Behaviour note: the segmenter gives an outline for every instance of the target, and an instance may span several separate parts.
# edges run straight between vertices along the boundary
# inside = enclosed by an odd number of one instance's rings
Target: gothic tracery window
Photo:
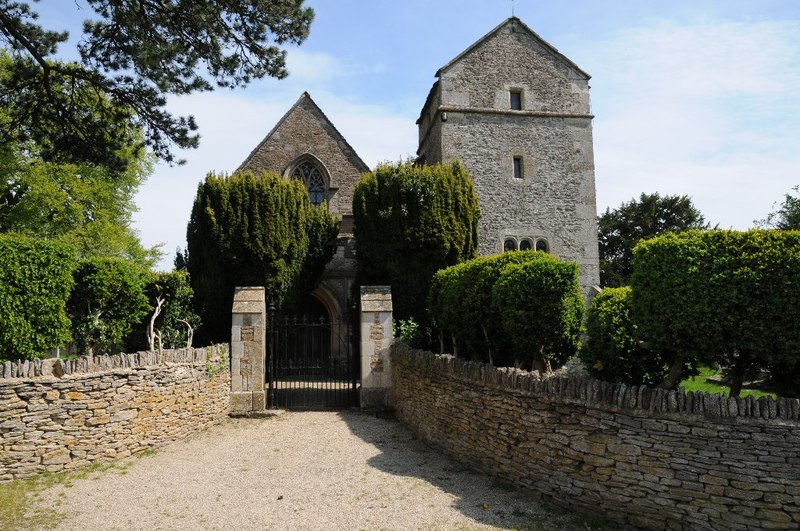
[[[292,177],[303,181],[308,191],[311,203],[317,206],[321,205],[325,200],[325,191],[326,193],[325,181],[318,167],[309,162],[303,162],[295,168]]]

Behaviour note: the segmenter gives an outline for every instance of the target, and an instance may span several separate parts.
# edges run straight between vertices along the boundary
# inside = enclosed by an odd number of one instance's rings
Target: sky
[[[712,226],[745,230],[767,216],[800,179],[800,0],[571,0],[565,3],[546,0],[309,0],[304,4],[316,10],[308,40],[288,49],[289,78],[258,80],[244,89],[218,91],[169,99],[168,109],[175,114],[196,116],[202,141],[199,149],[179,152],[188,162],[181,166],[158,165],[137,194],[134,224],[145,247],[161,244],[165,255],[158,268],[170,270],[176,247],[184,248],[186,227],[198,183],[211,171],[232,173],[306,90],[371,169],[379,162],[413,158],[417,147],[416,120],[438,69],[512,14],[516,16],[590,75],[598,215],[644,193],[688,195]],[[74,39],[79,36],[81,20],[90,14],[82,0],[47,0],[35,5],[47,27],[70,30]],[[66,57],[75,52],[66,44],[61,52]]]

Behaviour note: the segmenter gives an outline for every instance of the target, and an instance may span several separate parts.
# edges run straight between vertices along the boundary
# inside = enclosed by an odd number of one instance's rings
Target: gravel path
[[[493,478],[477,474],[423,444],[397,422],[355,412],[290,412],[272,418],[229,420],[205,432],[176,443],[149,456],[132,459],[118,467],[45,490],[37,505],[54,508],[65,516],[58,529],[84,530],[139,529],[502,529],[587,529],[571,516],[546,511],[536,501]]]

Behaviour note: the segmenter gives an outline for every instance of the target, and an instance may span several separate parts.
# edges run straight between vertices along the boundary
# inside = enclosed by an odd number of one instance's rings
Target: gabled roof
[[[236,171],[238,171],[245,167],[266,142],[268,142],[271,138],[292,113],[305,102],[309,103],[313,111],[319,115],[331,128],[334,133],[336,142],[342,142],[352,154],[355,159],[356,165],[360,166],[359,171],[366,172],[370,169],[321,109],[314,101],[308,92],[304,91],[295,103],[282,117],[264,138],[251,152],[242,163]]]
[[[508,25],[512,25],[513,31],[517,31],[521,30],[528,33],[531,37],[552,53],[558,59],[573,69],[588,80],[591,76],[562,54],[553,46],[546,41],[526,25],[517,17],[510,17],[486,34],[437,71],[435,76],[440,77],[442,73],[491,38],[503,28]]]

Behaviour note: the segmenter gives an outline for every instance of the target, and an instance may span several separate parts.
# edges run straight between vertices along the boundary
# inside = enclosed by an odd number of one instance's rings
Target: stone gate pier
[[[252,415],[265,412],[266,402],[266,394],[264,389],[265,371],[266,318],[265,311],[265,295],[263,287],[237,287],[235,291],[232,310],[231,351],[231,387],[230,414],[234,416]]]
[[[390,405],[391,373],[389,353],[393,338],[392,319],[392,307],[391,288],[387,286],[362,286],[360,294],[361,301],[360,324],[361,388],[361,407],[371,409],[387,409]]]

